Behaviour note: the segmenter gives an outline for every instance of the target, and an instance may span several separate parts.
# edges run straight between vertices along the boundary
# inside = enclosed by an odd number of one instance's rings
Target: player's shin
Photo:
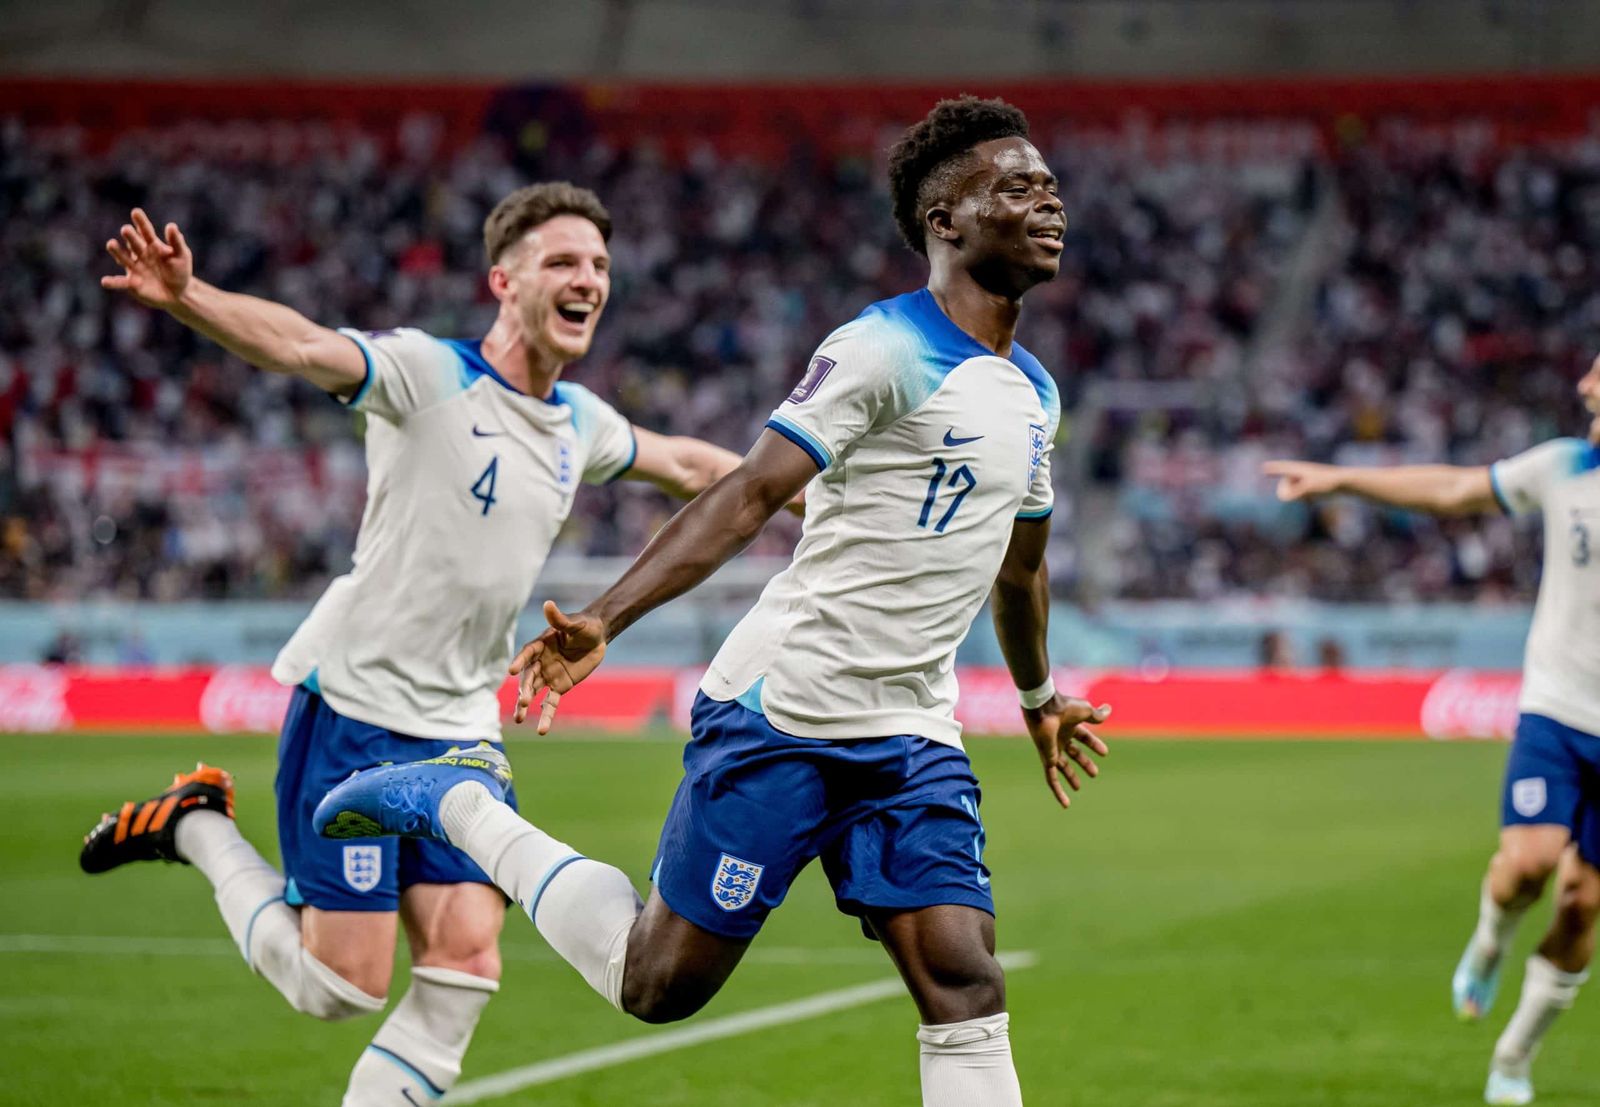
[[[629,879],[620,870],[585,857],[536,828],[474,781],[452,787],[439,804],[440,821],[450,842],[471,857],[530,918],[552,949],[572,965],[610,1004],[622,1010],[622,978],[628,938],[643,906]]]
[[[463,1059],[483,1009],[499,986],[497,981],[454,970],[427,966],[413,967],[411,985],[353,1069],[342,1107],[399,1107],[430,1102],[448,1091],[459,1077]]]
[[[1527,960],[1526,974],[1518,1007],[1496,1044],[1494,1052],[1494,1069],[1513,1075],[1525,1076],[1544,1036],[1562,1012],[1571,1007],[1581,986],[1588,978],[1588,972],[1565,972],[1543,956],[1536,954]]]
[[[1021,1107],[1022,1097],[1011,1054],[1008,1013],[1001,1013],[958,1023],[920,1026],[918,1033],[923,1107]]]
[[[1519,924],[1531,904],[1518,899],[1503,905],[1495,899],[1490,881],[1486,879],[1481,890],[1479,919],[1472,938],[1472,951],[1475,971],[1486,974],[1496,966],[1504,950],[1508,948]]]
[[[383,1010],[384,999],[361,991],[310,955],[302,945],[299,912],[285,903],[285,878],[242,837],[233,821],[220,814],[204,811],[190,813],[176,828],[176,851],[202,872],[213,885],[216,902],[225,924],[248,964],[275,987],[295,1009],[322,1019],[335,1020]]]

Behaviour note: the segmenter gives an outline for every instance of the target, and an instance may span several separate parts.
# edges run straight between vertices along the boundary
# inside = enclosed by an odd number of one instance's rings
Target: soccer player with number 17
[[[1027,119],[1007,103],[966,98],[942,102],[899,141],[890,159],[894,213],[905,239],[931,262],[928,288],[875,304],[829,336],[741,465],[673,519],[618,583],[571,617],[546,604],[550,628],[518,655],[522,714],[540,690],[564,693],[600,665],[608,642],[645,613],[694,587],[747,545],[776,510],[807,488],[805,532],[789,567],[775,578],[714,659],[693,709],[684,778],[667,817],[644,905],[623,872],[588,858],[525,821],[501,800],[510,772],[492,748],[371,770],[331,790],[313,820],[326,833],[404,833],[446,840],[475,859],[527,913],[548,942],[617,1008],[651,1023],[689,1017],[718,990],[801,868],[820,856],[840,908],[885,944],[921,1013],[922,1096],[927,1107],[1016,1107],[1022,1099],[1012,1061],[977,788],[955,718],[954,652],[991,593],[996,629],[1049,785],[1061,806],[1106,748],[1088,727],[1110,711],[1055,692],[1045,644],[1049,594],[1044,559],[1052,502],[1049,454],[1060,416],[1057,388],[1037,360],[1012,339],[1024,293],[1057,274],[1065,223],[1054,177],[1027,138]]]

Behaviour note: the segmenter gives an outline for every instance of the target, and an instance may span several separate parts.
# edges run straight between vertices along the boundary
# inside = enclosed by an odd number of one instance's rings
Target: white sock
[[[214,887],[216,904],[233,938],[250,967],[274,985],[296,1009],[329,1020],[383,1010],[384,998],[371,996],[348,983],[302,948],[299,912],[284,902],[285,878],[243,838],[233,820],[215,811],[194,811],[185,816],[175,831],[177,852],[202,872]]]
[[[1012,1058],[1008,1029],[1010,1015],[1003,1013],[958,1023],[920,1026],[918,1032],[923,1107],[1022,1107],[1022,1097]]]
[[[1531,904],[1502,908],[1491,896],[1486,879],[1480,891],[1480,913],[1471,944],[1474,972],[1480,976],[1487,975],[1510,945],[1518,926]]]
[[[527,913],[549,945],[614,1006],[622,1010],[622,982],[628,936],[643,906],[629,879],[618,869],[584,857],[532,825],[474,781],[454,786],[440,801],[440,820],[450,842],[471,857]]]
[[[1588,972],[1568,973],[1558,968],[1546,958],[1536,954],[1528,959],[1520,1001],[1505,1030],[1497,1041],[1493,1055],[1495,1068],[1510,1075],[1527,1076],[1542,1040],[1561,1012],[1571,1007],[1581,986],[1588,978]]]
[[[445,1094],[460,1076],[462,1060],[483,1009],[499,986],[497,981],[454,970],[425,966],[413,967],[410,987],[374,1037],[373,1042],[356,1062],[343,1102],[343,1107],[404,1107],[408,1104],[425,1104]]]

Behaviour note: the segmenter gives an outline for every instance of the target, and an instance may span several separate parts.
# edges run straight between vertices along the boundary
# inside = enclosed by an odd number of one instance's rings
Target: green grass
[[[1448,977],[1475,915],[1477,881],[1495,838],[1496,795],[1504,748],[1497,745],[1125,742],[1070,814],[1054,810],[1029,750],[1018,742],[973,741],[971,751],[983,784],[1002,948],[1038,951],[1040,964],[1010,979],[1014,1048],[1030,1107],[1418,1107],[1478,1103],[1490,1046],[1517,996],[1521,956],[1513,960],[1499,1005],[1486,1025],[1458,1026],[1448,1013]],[[184,867],[143,866],[89,879],[74,864],[78,839],[103,808],[147,793],[201,755],[236,772],[241,826],[257,843],[272,843],[273,743],[259,738],[0,738],[0,789],[9,828],[0,838],[0,933],[196,938],[194,956],[0,952],[0,1104],[334,1104],[375,1020],[326,1026],[298,1016],[218,944],[225,936],[203,879]],[[623,1065],[491,1101],[509,1104],[755,1107],[916,1103],[916,1016],[908,1000],[894,1000]],[[525,812],[591,855],[620,862],[641,885],[678,771],[675,740],[516,742],[512,747]],[[548,953],[524,918],[508,919],[506,985],[488,1010],[466,1064],[469,1078],[654,1031],[614,1013]],[[702,1018],[740,1011],[889,975],[812,868],[754,947],[819,950],[815,964],[752,959]],[[1553,1034],[1536,1068],[1541,1106],[1572,1107],[1600,1100],[1600,995],[1580,1002]],[[1548,915],[1542,907],[1524,928],[1518,954],[1534,942]]]

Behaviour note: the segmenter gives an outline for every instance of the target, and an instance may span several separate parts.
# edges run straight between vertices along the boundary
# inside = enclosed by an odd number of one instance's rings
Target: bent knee
[[[698,1012],[715,994],[716,988],[708,982],[694,976],[633,971],[631,966],[624,976],[622,990],[622,1007],[629,1014],[643,1022],[654,1024],[668,1023],[683,1020]]]
[[[1564,880],[1558,892],[1556,911],[1560,920],[1568,925],[1586,930],[1594,925],[1600,917],[1600,878],[1592,874],[1587,874],[1574,879]]]
[[[458,949],[445,951],[431,949],[419,954],[415,963],[419,966],[448,969],[485,979],[499,981],[502,973],[502,960],[497,943],[492,943],[486,947],[471,951]]]
[[[1559,865],[1562,849],[1550,844],[1539,842],[1509,842],[1501,846],[1500,855],[1502,862],[1527,891],[1540,891]]]
[[[997,1014],[1005,1010],[1005,987],[1004,972],[996,959],[985,952],[982,956],[973,956],[956,965],[930,966],[930,971],[919,987],[921,1008],[935,1024],[962,1022]]]

